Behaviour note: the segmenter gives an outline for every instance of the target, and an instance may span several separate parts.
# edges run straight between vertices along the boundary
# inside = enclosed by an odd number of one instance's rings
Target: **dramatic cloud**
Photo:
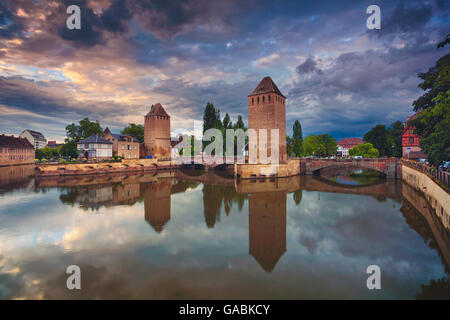
[[[375,124],[403,120],[412,113],[411,102],[420,95],[417,73],[427,70],[441,56],[448,52],[448,48],[437,49],[436,45],[449,32],[448,5],[445,1],[383,1],[380,5],[382,12],[382,30],[367,30],[365,26],[369,1],[329,1],[321,3],[256,1],[242,2],[237,1],[87,0],[44,0],[40,1],[9,0],[0,2],[0,106],[6,111],[0,118],[0,132],[17,135],[25,126],[43,132],[48,138],[63,141],[65,125],[86,116],[118,131],[130,122],[143,123],[143,117],[152,103],[161,102],[171,115],[173,130],[189,127],[188,123],[202,119],[203,109],[207,102],[213,102],[224,115],[227,111],[234,121],[240,113],[247,119],[247,96],[264,76],[270,75],[287,97],[288,135],[295,119],[301,120],[305,135],[312,133],[331,133],[337,137],[360,136]],[[66,9],[69,4],[78,4],[81,9],[81,30],[68,30],[65,26],[67,16]],[[48,119],[57,116],[59,120],[49,131]]]

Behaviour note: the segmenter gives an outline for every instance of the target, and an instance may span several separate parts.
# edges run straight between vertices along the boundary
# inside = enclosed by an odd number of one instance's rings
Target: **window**
[[[412,144],[414,143],[414,138],[412,137],[410,138],[409,139],[409,143]]]
[[[254,103],[254,98],[252,96],[252,106]]]
[[[265,96],[262,97],[262,101],[264,104],[265,100]]]
[[[271,100],[270,94],[268,97],[268,102],[272,101]]]
[[[2,152],[2,148],[0,148],[0,154]]]
[[[123,144],[121,149],[124,150],[124,146]]]
[[[259,103],[259,97],[257,97],[257,103]]]

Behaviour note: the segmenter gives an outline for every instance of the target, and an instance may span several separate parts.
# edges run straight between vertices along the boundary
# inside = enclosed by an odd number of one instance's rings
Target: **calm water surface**
[[[429,209],[426,200],[408,186],[398,181],[382,180],[364,186],[343,184],[319,177],[299,176],[287,179],[235,182],[219,174],[211,173],[200,175],[191,172],[163,173],[155,175],[83,177],[74,179],[55,179],[37,180],[27,177],[27,168],[13,173],[0,169],[0,299],[24,298],[63,299],[85,298],[204,299],[303,299],[320,298],[407,299],[422,298],[434,294],[443,297],[439,285],[430,286],[430,281],[449,278],[450,240],[449,232]],[[66,289],[66,267],[73,264],[80,266],[82,273],[82,288],[79,292]],[[380,266],[382,275],[382,290],[368,290],[366,286],[366,267],[374,264]]]

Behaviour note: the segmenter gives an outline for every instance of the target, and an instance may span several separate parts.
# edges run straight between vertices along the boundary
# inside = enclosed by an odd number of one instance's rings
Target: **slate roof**
[[[140,141],[136,139],[133,135],[129,134],[112,134],[113,137],[120,141],[125,141],[125,137],[130,136],[133,138],[133,142],[138,142]]]
[[[151,110],[150,110],[146,116],[156,115],[159,116],[170,117],[164,109],[162,105],[159,103],[155,104],[157,105],[152,106]]]
[[[16,137],[12,136],[8,136],[3,134],[1,135],[0,136],[0,147],[17,148],[27,148],[34,149],[33,145],[25,138]]]
[[[272,93],[276,93],[281,96],[285,98],[285,97],[278,88],[277,86],[271,78],[272,77],[266,76],[268,77],[263,78],[258,85],[249,96],[255,95],[257,94]]]
[[[107,144],[111,144],[113,143],[103,138],[101,135],[97,134],[94,134],[84,139],[79,141],[78,143],[82,144],[87,143],[94,143]]]
[[[42,140],[46,140],[43,134],[39,132],[33,130],[27,129],[24,131],[28,131],[35,139]]]

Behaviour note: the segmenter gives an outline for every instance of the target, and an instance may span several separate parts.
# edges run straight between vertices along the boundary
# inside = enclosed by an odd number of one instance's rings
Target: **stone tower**
[[[170,120],[170,117],[159,102],[151,108],[151,109],[145,117],[144,132],[144,141],[145,155],[155,158],[170,158],[171,156]]]
[[[280,91],[276,85],[270,77],[264,77],[258,85],[248,97],[248,121],[249,129],[255,129],[258,137],[259,137],[259,129],[267,129],[267,142],[263,145],[258,142],[254,143],[256,144],[259,160],[259,148],[267,148],[267,157],[271,157],[271,133],[270,129],[279,129],[279,162],[281,163],[287,161],[286,144],[286,128],[285,97]]]

